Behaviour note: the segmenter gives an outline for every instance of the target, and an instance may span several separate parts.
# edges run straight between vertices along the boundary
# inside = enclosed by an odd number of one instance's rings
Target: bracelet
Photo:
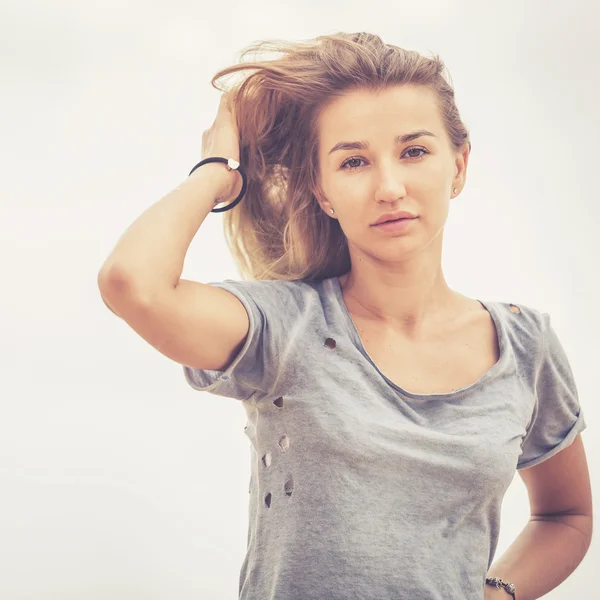
[[[231,158],[215,157],[210,157],[201,161],[194,166],[188,175],[188,177],[199,167],[207,163],[214,162],[221,162],[226,164],[228,170],[230,171],[234,169],[239,171],[243,181],[242,188],[237,198],[230,204],[224,207],[212,209],[210,212],[224,212],[232,209],[240,202],[244,195],[247,187],[247,179],[246,175],[240,166],[239,162]]]
[[[503,589],[514,598],[512,600],[516,600],[515,585],[511,583],[505,582],[500,578],[493,577],[491,578],[486,578],[485,583],[492,586],[496,587],[498,589]]]

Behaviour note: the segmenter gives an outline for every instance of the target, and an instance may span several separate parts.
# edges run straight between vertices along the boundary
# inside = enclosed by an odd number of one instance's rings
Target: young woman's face
[[[453,188],[463,189],[469,148],[462,154],[453,150],[441,119],[433,91],[421,86],[395,86],[377,94],[366,91],[354,91],[334,100],[321,113],[319,119],[319,151],[320,183],[328,203],[319,202],[328,216],[332,207],[350,245],[356,245],[366,250],[384,249],[399,243],[423,247],[442,231],[446,221]],[[382,214],[405,209],[418,217],[400,232],[387,233],[372,225]],[[367,147],[351,148],[339,144],[364,142]],[[418,137],[399,141],[395,138],[418,133]]]

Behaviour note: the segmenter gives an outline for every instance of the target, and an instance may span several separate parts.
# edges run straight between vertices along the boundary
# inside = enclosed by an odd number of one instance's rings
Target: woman
[[[363,33],[322,36],[312,42],[272,44],[283,55],[273,60],[235,65],[218,73],[211,82],[239,70],[253,71],[223,97],[215,123],[203,136],[203,156],[238,160],[249,180],[242,202],[223,216],[227,238],[244,280],[203,284],[180,279],[186,251],[212,207],[239,194],[240,175],[215,162],[199,167],[185,182],[143,214],[124,235],[103,268],[99,282],[106,304],[160,352],[183,365],[186,380],[194,389],[240,400],[248,415],[247,433],[252,451],[248,546],[240,577],[240,598],[470,600],[509,597],[510,590],[484,584],[497,547],[502,499],[516,471],[542,463],[573,444],[586,426],[569,362],[546,314],[521,304],[475,300],[449,288],[442,272],[442,240],[450,205],[464,188],[471,144],[440,60],[384,44],[378,36]],[[539,574],[526,577],[514,570],[492,573],[533,599],[558,584]],[[589,502],[587,471],[568,497]]]

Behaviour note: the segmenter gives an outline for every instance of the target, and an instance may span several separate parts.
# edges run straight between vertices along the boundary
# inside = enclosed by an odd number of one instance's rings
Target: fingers
[[[225,92],[222,94],[220,102],[220,106],[224,107],[227,110],[231,111],[232,109],[232,92],[231,90],[227,92]]]

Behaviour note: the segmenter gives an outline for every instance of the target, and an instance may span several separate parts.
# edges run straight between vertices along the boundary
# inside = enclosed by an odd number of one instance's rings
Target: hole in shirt
[[[271,502],[271,493],[268,493],[265,498],[265,503],[268,508],[270,508]]]
[[[283,397],[280,397],[273,401],[273,403],[278,407],[281,408],[283,405]]]
[[[521,311],[520,308],[513,304],[509,304],[509,307],[512,312],[516,314],[520,314]]]
[[[262,459],[263,465],[267,468],[270,466],[271,462],[271,456],[270,452],[267,451],[263,456]]]
[[[286,451],[289,447],[290,443],[289,442],[289,438],[285,435],[280,438],[280,439],[278,443],[282,451]]]
[[[286,481],[284,489],[286,496],[290,497],[292,494],[294,487],[294,482],[292,477],[289,477],[291,478],[287,481]]]
[[[335,340],[331,338],[327,338],[324,344],[324,345],[330,349],[335,349],[336,345],[336,341]]]

